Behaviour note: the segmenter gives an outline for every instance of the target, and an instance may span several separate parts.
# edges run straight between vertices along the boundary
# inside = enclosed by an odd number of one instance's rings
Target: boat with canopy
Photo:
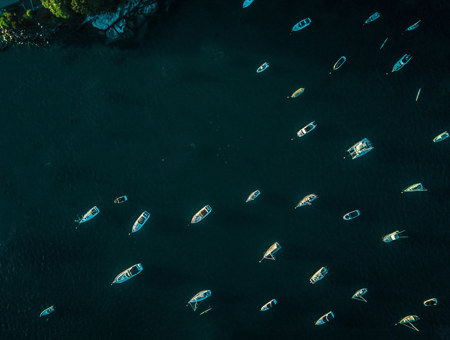
[[[254,0],[245,0],[243,3],[243,8],[245,8],[249,6],[253,3]]]
[[[295,31],[297,31],[301,30],[305,28],[311,24],[311,20],[310,18],[306,18],[300,21],[292,27],[291,33]]]
[[[264,62],[261,66],[259,66],[256,72],[259,73],[263,72],[264,71],[268,68],[269,68],[270,64],[269,66],[268,62]]]
[[[94,206],[80,218],[76,219],[75,222],[78,223],[78,227],[81,223],[84,223],[92,219],[96,216],[97,216],[100,211],[99,210],[97,206]]]
[[[116,204],[120,204],[126,202],[128,199],[126,195],[118,197],[115,199],[114,198],[114,203]]]
[[[122,283],[126,281],[139,274],[143,269],[142,263],[138,263],[125,270],[118,275],[116,277],[112,283],[110,285]]]
[[[360,301],[367,302],[367,300],[362,296],[367,293],[367,288],[362,288],[353,294],[352,299],[358,300]]]
[[[355,218],[359,216],[360,216],[360,212],[359,210],[355,210],[350,212],[349,212],[344,215],[343,218],[345,220],[350,220]]]
[[[334,319],[334,315],[332,311],[330,311],[319,318],[315,323],[315,325],[322,325],[329,322],[333,319]]]
[[[193,224],[197,223],[201,221],[208,215],[211,213],[212,209],[209,205],[206,205],[201,209],[193,216],[191,220],[191,224]]]
[[[260,311],[266,311],[272,308],[273,308],[274,305],[277,304],[277,300],[276,299],[272,299],[261,307]]]
[[[316,125],[315,121],[312,121],[297,132],[297,136],[300,137],[304,136],[313,130],[317,127],[317,123]],[[290,139],[293,140],[294,138]]]
[[[356,143],[346,151],[351,155],[352,159],[355,159],[360,157],[364,155],[370,151],[374,148],[371,143],[367,138],[365,138],[360,141]]]
[[[308,205],[311,205],[312,202],[318,198],[320,198],[315,194],[309,194],[300,200],[294,208],[294,209],[298,209],[296,208],[304,206]]]
[[[188,302],[188,303],[186,306],[190,305],[194,311],[196,311],[200,303],[211,296],[211,290],[203,290],[194,295]]]
[[[419,332],[419,328],[418,330],[412,323],[421,319],[416,315],[408,315],[397,322],[395,325],[399,324],[409,328],[418,332]]]
[[[142,227],[147,221],[150,217],[150,213],[146,211],[145,211],[143,212],[142,212],[138,219],[133,224],[131,233],[129,233],[130,236],[131,234],[136,232],[139,231]]]
[[[378,19],[379,17],[380,19],[380,13],[378,12],[373,13],[366,21],[365,21],[363,25],[369,24],[370,23]]]
[[[427,189],[423,187],[422,183],[418,183],[411,185],[401,191],[401,193],[408,192],[414,192],[427,191]]]
[[[394,65],[391,72],[395,72],[398,71],[404,67],[412,58],[412,56],[408,54],[406,54],[402,56]]]
[[[287,97],[288,99],[291,98],[295,98],[302,94],[304,92],[305,88],[299,88],[299,89],[292,93],[292,95]]]
[[[402,233],[406,231],[405,230],[399,231],[397,230],[393,232],[384,236],[383,237],[382,239],[384,243],[388,243],[392,242],[401,238],[408,238],[408,236],[401,236]]]
[[[310,282],[311,284],[315,284],[316,283],[325,277],[325,276],[328,272],[328,270],[326,266],[325,266],[321,268],[312,276],[311,275]]]
[[[265,259],[272,260],[276,260],[275,256],[274,254],[278,252],[282,247],[281,246],[278,242],[276,242],[270,246],[264,254],[262,259],[258,262],[260,263]]]
[[[260,195],[260,190],[256,190],[254,191],[250,194],[246,200],[246,203],[254,200]]]

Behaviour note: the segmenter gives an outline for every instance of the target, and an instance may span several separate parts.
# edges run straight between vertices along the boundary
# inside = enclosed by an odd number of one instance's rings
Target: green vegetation
[[[69,1],[65,0],[41,0],[43,7],[47,8],[50,12],[58,18],[67,19],[70,17],[70,12]]]
[[[19,8],[17,12],[5,12],[1,15],[0,20],[0,27],[5,27],[14,29],[32,24],[32,15],[31,11],[26,11],[28,12],[23,13],[23,9]]]
[[[67,19],[75,15],[80,15],[84,17],[91,16],[99,13],[106,10],[112,6],[118,3],[120,1],[102,0],[41,0],[42,4],[45,8],[49,9],[52,14],[58,18]]]

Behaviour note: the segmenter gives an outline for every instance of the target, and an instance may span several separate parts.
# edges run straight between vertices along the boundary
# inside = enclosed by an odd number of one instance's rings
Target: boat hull
[[[117,275],[112,284],[117,284],[125,282],[137,275],[141,273],[143,269],[141,263],[134,265]]]
[[[212,209],[209,205],[206,205],[193,216],[191,220],[191,224],[193,224],[197,223],[201,221],[207,216],[211,213]]]
[[[149,213],[146,211],[145,210],[135,222],[133,225],[132,229],[132,233],[134,233],[140,230],[145,223],[147,222],[150,217],[150,213]]]
[[[448,138],[449,137],[449,133],[446,131],[442,133],[437,136],[433,139],[433,142],[436,143],[440,142]]]
[[[300,21],[292,27],[292,32],[301,30],[305,28],[311,24],[311,20],[310,18],[306,18]]]

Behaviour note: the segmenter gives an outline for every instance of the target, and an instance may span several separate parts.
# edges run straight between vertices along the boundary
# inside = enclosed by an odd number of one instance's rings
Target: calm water
[[[0,292],[2,310],[0,339],[263,339],[270,338],[291,339],[450,339],[448,278],[449,140],[435,145],[431,139],[449,128],[449,32],[443,2],[396,2],[318,1],[310,2],[257,0],[244,11],[240,1],[194,1],[176,3],[170,13],[142,28],[132,43],[104,46],[96,44],[49,49],[11,49],[0,54],[3,81],[0,86],[2,166],[0,172],[0,266],[3,276]],[[202,317],[185,307],[187,300],[200,290],[211,288],[213,295],[199,310],[212,306],[213,310]],[[343,159],[346,149],[365,136],[372,141],[376,149],[358,160]],[[144,272],[126,284],[110,287],[110,283],[119,272],[141,261]],[[96,204],[101,210],[99,216],[75,230],[74,218]],[[408,314],[418,314],[420,334],[393,324]],[[276,240],[283,246],[276,261],[258,262],[265,250]],[[207,203],[214,212],[198,225],[186,227],[193,214]],[[144,209],[152,213],[149,222],[136,234],[128,236],[132,224]],[[410,238],[385,245],[380,237],[395,230],[404,230]],[[291,141],[298,129],[315,119],[319,128],[305,137]],[[401,72],[385,75],[405,52],[414,56]],[[310,192],[321,197],[310,207],[294,210],[295,203]],[[330,269],[326,278],[312,287],[308,278],[324,264]],[[404,187],[421,181],[429,192],[400,195]],[[291,27],[306,16],[312,19],[311,27],[289,36]],[[332,309],[336,317],[330,324],[316,328],[315,320]],[[367,304],[349,299],[361,287],[368,287]],[[342,54],[348,58],[343,67],[331,76],[327,73]],[[275,309],[262,314],[258,309],[273,297],[279,301]],[[350,222],[342,221],[343,214],[358,208],[362,216]],[[40,311],[53,304],[57,311],[46,320],[38,318]],[[363,28],[364,19],[379,10],[383,18]],[[247,195],[257,188],[263,193],[255,202],[244,204]],[[439,298],[439,306],[425,309],[421,301],[433,297]],[[420,29],[401,35],[402,30],[422,18]],[[301,86],[306,92],[293,101],[285,98]],[[113,205],[113,198],[126,194],[130,200],[122,205]],[[256,68],[267,60],[271,67],[258,75]],[[414,99],[419,88],[423,89],[418,103]],[[386,37],[390,39],[380,52],[379,47]]]

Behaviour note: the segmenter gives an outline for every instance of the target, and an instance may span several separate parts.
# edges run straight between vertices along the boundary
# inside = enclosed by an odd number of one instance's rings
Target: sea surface
[[[436,144],[431,139],[450,128],[449,112],[450,100],[448,1],[329,1],[257,0],[245,10],[241,1],[176,1],[170,9],[142,26],[131,41],[108,45],[88,40],[46,49],[12,48],[0,54],[0,135],[1,157],[0,180],[0,298],[1,306],[0,339],[450,339],[449,278],[450,139]],[[343,158],[348,148],[366,136],[375,149],[359,159]],[[213,310],[201,316],[185,305],[196,292],[210,288],[213,296],[200,305],[199,312],[211,306]],[[122,285],[110,285],[115,276],[135,263],[143,264],[144,272]],[[418,315],[420,334],[394,323],[409,314]],[[74,219],[97,204],[100,215],[76,229]],[[214,211],[199,224],[187,226],[193,214],[208,203]],[[145,209],[152,215],[140,232],[128,236],[133,223]],[[282,246],[275,260],[258,263],[266,249],[276,241]],[[401,229],[409,237],[386,245],[381,241],[382,235]],[[406,52],[414,56],[401,71],[385,75]],[[311,192],[320,196],[311,206],[293,209],[297,202]],[[315,285],[309,284],[309,277],[324,265],[330,273]],[[313,21],[308,28],[290,35],[291,26],[307,16]],[[314,120],[319,126],[305,137],[295,139],[297,130]],[[421,181],[428,192],[401,194],[401,189]],[[315,321],[331,309],[336,318],[324,326],[314,326]],[[367,287],[366,303],[350,299],[354,292]],[[361,210],[361,217],[345,222],[341,216],[355,209]],[[259,308],[274,297],[278,302],[274,309],[261,313]],[[256,189],[262,190],[259,199],[245,205],[246,197]],[[54,304],[56,311],[47,318],[39,318],[40,311]],[[382,18],[364,27],[362,23],[377,10]],[[348,60],[337,72],[329,73],[341,55]],[[423,307],[423,300],[434,297],[440,301],[436,307]],[[121,205],[112,204],[115,197],[127,194],[129,201]],[[404,29],[421,18],[420,28],[403,34]],[[285,98],[302,86],[306,91],[296,99]],[[258,75],[255,70],[267,60],[271,67]],[[388,36],[389,40],[380,52],[379,47]]]

